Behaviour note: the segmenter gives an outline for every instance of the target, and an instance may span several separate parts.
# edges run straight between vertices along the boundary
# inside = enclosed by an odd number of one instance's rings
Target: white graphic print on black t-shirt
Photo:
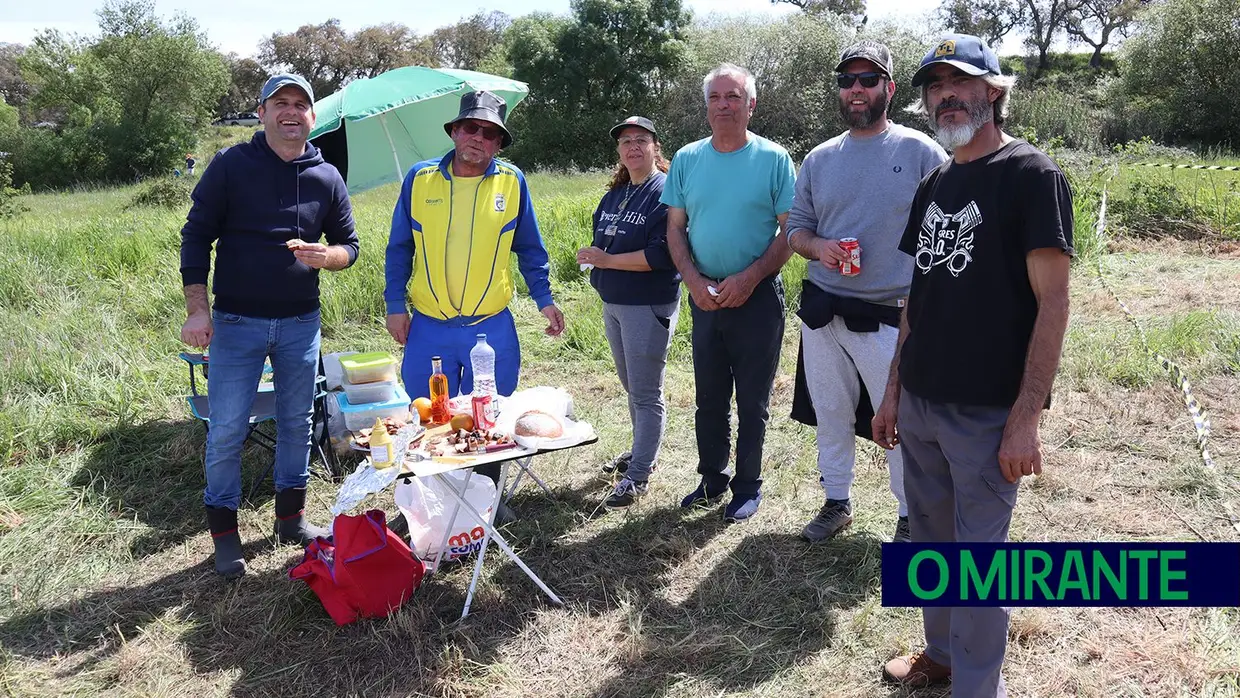
[[[915,258],[915,266],[908,304],[909,334],[902,348],[899,370],[902,385],[917,396],[936,402],[1010,407],[1018,395],[1038,304],[1029,282],[1026,259],[1031,250],[1054,247],[1071,254],[1073,217],[1071,194],[1066,178],[1050,159],[1025,141],[1013,140],[988,156],[961,165],[950,160],[926,176],[918,189],[899,249]]]
[[[945,214],[936,203],[930,202],[922,221],[915,258],[916,267],[924,273],[936,265],[945,264],[953,276],[958,276],[972,259],[970,254],[974,245],[973,229],[982,222],[981,214],[976,202],[970,201],[961,211],[950,215]]]

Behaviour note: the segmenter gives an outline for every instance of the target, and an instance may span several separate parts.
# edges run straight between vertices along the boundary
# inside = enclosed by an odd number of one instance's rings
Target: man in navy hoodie
[[[235,511],[241,499],[241,452],[248,430],[248,418],[265,363],[270,357],[275,385],[277,443],[275,455],[275,531],[278,541],[304,544],[327,531],[307,523],[302,515],[309,474],[312,414],[320,341],[318,269],[341,270],[355,262],[359,249],[349,196],[341,175],[307,140],[315,121],[313,90],[302,76],[277,74],[263,86],[257,111],[264,128],[248,142],[219,151],[192,192],[193,204],[182,232],[181,269],[187,312],[180,339],[189,345],[210,348],[208,383],[210,422],[205,459],[206,483],[204,501],[215,550],[215,570],[220,575],[233,579],[246,573]],[[214,305],[208,306],[207,284],[213,243],[215,247]]]

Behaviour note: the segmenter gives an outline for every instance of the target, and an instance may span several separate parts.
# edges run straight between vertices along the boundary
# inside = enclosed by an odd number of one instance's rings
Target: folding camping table
[[[555,604],[559,605],[563,602],[525,563],[501,534],[495,529],[494,519],[500,503],[508,501],[519,485],[523,476],[528,475],[545,492],[550,495],[551,491],[545,483],[534,471],[531,465],[532,459],[537,456],[597,443],[597,435],[584,441],[557,448],[542,449],[516,448],[473,457],[451,457],[405,462],[404,469],[396,478],[408,481],[411,477],[434,477],[456,500],[453,516],[440,543],[438,555],[427,573],[435,573],[447,547],[449,533],[462,509],[477,522],[484,532],[469,586],[461,618],[468,616],[489,544],[493,543],[523,571]],[[475,467],[500,463],[500,473],[489,517],[483,517],[466,502],[464,494]],[[469,470],[459,492],[445,475],[461,469]],[[508,486],[509,466],[515,462],[519,471],[512,484]]]

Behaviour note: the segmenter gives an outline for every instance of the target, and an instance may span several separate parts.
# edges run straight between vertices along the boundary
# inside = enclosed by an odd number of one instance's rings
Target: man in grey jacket
[[[808,279],[803,289],[801,339],[806,381],[817,421],[818,469],[826,500],[818,515],[803,528],[802,537],[812,543],[829,539],[852,524],[851,488],[855,467],[855,416],[863,385],[876,411],[883,395],[898,336],[899,310],[908,294],[913,260],[897,250],[918,184],[924,176],[948,158],[944,150],[926,134],[888,121],[887,110],[896,89],[889,48],[867,39],[845,49],[836,68],[840,114],[850,129],[813,149],[804,160],[796,182],[794,203],[788,222],[790,247],[808,260]],[[903,489],[903,464],[899,451],[887,451],[891,490],[898,502],[898,518],[893,541],[909,541],[907,507]],[[841,238],[855,238],[860,247],[860,273],[841,274]]]

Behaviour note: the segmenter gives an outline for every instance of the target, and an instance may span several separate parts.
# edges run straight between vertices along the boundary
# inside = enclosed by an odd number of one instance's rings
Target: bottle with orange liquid
[[[442,372],[442,358],[435,355],[432,359],[432,374],[429,380],[429,386],[431,405],[431,424],[440,425],[449,422],[451,417],[449,406],[448,383],[446,375]]]

